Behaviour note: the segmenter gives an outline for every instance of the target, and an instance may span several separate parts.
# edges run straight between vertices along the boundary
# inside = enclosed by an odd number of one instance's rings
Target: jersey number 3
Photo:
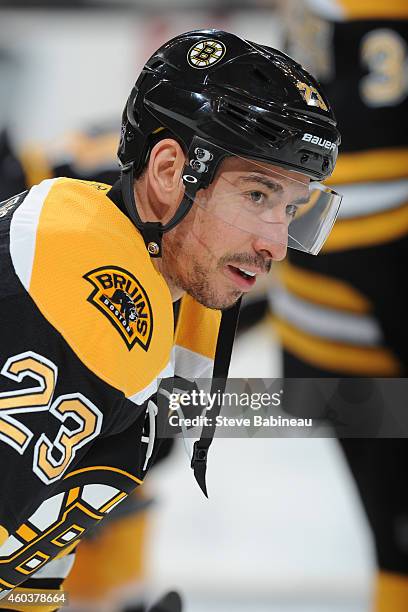
[[[360,90],[363,101],[369,106],[373,107],[390,106],[396,105],[403,101],[407,94],[407,81],[406,77],[407,61],[407,47],[405,41],[398,32],[386,28],[374,29],[364,36],[361,46],[361,53],[362,63],[368,70],[368,75],[363,78],[360,84]]]
[[[103,417],[101,411],[90,401],[80,393],[63,394],[52,401],[57,381],[58,369],[56,365],[44,357],[31,350],[8,359],[0,372],[3,376],[20,383],[27,377],[36,382],[35,386],[19,390],[0,393],[0,439],[22,455],[26,450],[34,435],[29,428],[13,417],[29,413],[47,411],[62,423],[54,440],[50,440],[44,432],[35,443],[33,457],[33,471],[44,483],[49,484],[59,479],[73,460],[77,451],[100,433]],[[69,417],[78,425],[73,430],[64,424]],[[58,459],[54,458],[57,453]]]

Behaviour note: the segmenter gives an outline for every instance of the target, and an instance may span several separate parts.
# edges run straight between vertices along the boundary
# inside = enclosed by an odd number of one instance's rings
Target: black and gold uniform
[[[112,607],[120,607],[122,601],[125,606],[131,605],[133,609],[142,610],[148,576],[145,561],[148,539],[151,499],[140,487],[134,493],[113,510],[102,524],[103,529],[91,530],[91,537],[85,536],[76,550],[75,562],[64,583],[64,587],[69,593],[70,603],[76,607],[85,610],[99,603],[105,607],[110,600]],[[118,178],[119,174],[115,157],[117,134],[112,125],[104,123],[84,131],[69,134],[60,142],[42,147],[35,145],[25,146],[17,155],[5,130],[0,135],[0,201],[29,188],[47,178],[62,176],[113,184]],[[170,453],[174,439],[161,440],[160,450],[155,455],[154,465]],[[54,572],[55,579],[62,573]]]
[[[335,170],[328,183],[344,195],[339,217],[319,257],[306,257],[300,252],[291,251],[281,270],[281,284],[270,293],[274,325],[278,329],[284,349],[284,375],[290,377],[406,377],[408,370],[408,328],[405,321],[408,304],[406,257],[408,250],[408,146],[406,123],[408,111],[407,94],[408,4],[402,0],[343,0],[319,2],[309,0],[304,2],[293,2],[288,13],[288,52],[306,64],[319,80],[332,102],[342,136],[342,146]],[[408,611],[408,551],[404,528],[408,520],[408,497],[405,491],[405,475],[408,457],[408,445],[405,440],[343,440],[342,445],[359,488],[375,538],[379,566],[381,570],[376,610],[397,612]]]
[[[96,524],[141,483],[160,445],[144,429],[155,407],[146,401],[157,391],[157,378],[172,376],[211,376],[221,313],[202,307],[188,296],[182,299],[175,335],[172,302],[167,285],[150,260],[140,234],[121,209],[120,189],[101,183],[63,178],[46,180],[29,190],[0,204],[1,289],[0,298],[2,339],[0,351],[0,463],[5,467],[1,484],[0,525],[0,597],[18,585],[24,588],[57,588],[73,563],[72,551],[85,532]],[[3,600],[0,605],[6,610],[10,606]],[[55,604],[38,610],[54,610]]]
[[[50,487],[62,502],[77,504],[67,485],[79,491],[81,508],[86,506],[83,498],[84,478],[95,478],[95,473],[119,470],[132,477],[128,489],[141,480],[150,460],[153,435],[143,436],[144,409],[139,408],[155,391],[156,378],[174,374],[193,378],[214,372],[213,388],[223,389],[240,302],[222,314],[202,308],[187,297],[181,303],[173,358],[173,316],[170,296],[160,276],[142,253],[142,241],[126,215],[120,216],[103,193],[107,186],[66,179],[48,180],[30,191],[21,204],[19,197],[4,204],[5,219],[11,216],[10,266],[22,289],[56,335],[57,348],[41,343],[44,333],[38,334],[39,348],[22,347],[16,355],[6,354],[3,373],[9,374],[12,397],[22,415],[28,411],[19,404],[21,391],[17,386],[27,367],[38,384],[26,393],[39,392],[41,411],[36,403],[27,425],[6,421],[7,437],[14,435],[13,443],[31,478],[42,481],[28,504],[19,506],[18,519],[4,515],[3,536],[18,528],[20,520],[30,522]],[[336,162],[340,136],[330,104],[318,90],[316,79],[282,52],[219,30],[197,30],[179,35],[161,47],[148,59],[128,98],[123,112],[118,157],[121,167],[120,184],[129,218],[140,231],[151,257],[160,256],[162,235],[177,225],[189,211],[199,190],[209,188],[224,157],[234,155],[295,170],[318,181],[330,176]],[[186,162],[181,177],[185,194],[167,225],[141,220],[134,198],[134,180],[143,171],[152,145],[168,135],[186,146]],[[327,236],[339,203],[337,194],[328,194],[328,200],[318,213],[310,236],[309,217],[299,219],[297,239],[308,252],[315,252]],[[205,496],[207,453],[214,435],[215,422],[205,425],[194,447],[191,464],[197,481]],[[15,557],[13,534],[4,542],[8,555],[4,575],[5,589],[19,582],[21,569],[39,570],[37,554],[14,565]],[[71,360],[64,366],[75,378],[61,376],[62,351],[58,342],[65,342],[88,376],[84,385]],[[120,452],[105,464],[107,441],[103,439],[120,435]],[[67,525],[67,535],[52,533],[43,553],[49,556],[58,538],[74,538],[74,525]],[[95,501],[86,489],[87,503],[95,502],[91,510],[97,518],[111,500]],[[136,443],[137,452],[129,458],[126,434]],[[149,424],[154,424],[154,402],[148,401]],[[41,429],[33,432],[31,421],[40,413]],[[115,479],[114,489],[126,496],[125,485]],[[21,311],[8,305],[7,316],[14,318]],[[258,230],[245,226],[239,229],[258,234]],[[50,380],[38,381],[45,370]],[[70,506],[62,506],[64,519]],[[145,455],[140,442],[148,444]],[[26,545],[18,540],[17,550]],[[47,536],[54,527],[47,525]],[[314,133],[306,134],[312,124]],[[106,406],[108,391],[112,396]]]

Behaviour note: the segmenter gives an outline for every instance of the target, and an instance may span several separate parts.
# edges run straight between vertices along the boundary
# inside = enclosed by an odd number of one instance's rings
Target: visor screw
[[[197,147],[194,152],[198,160],[205,162],[209,161],[213,159],[213,155],[207,150],[202,148]]]
[[[301,157],[300,162],[304,164],[308,162],[309,160],[309,155],[303,154]]]
[[[322,170],[324,171],[328,169],[329,165],[329,162],[326,158],[323,162],[322,166]]]
[[[201,173],[207,171],[207,167],[205,163],[196,159],[190,161],[190,165],[196,172]]]
[[[155,242],[151,241],[153,242],[149,242],[147,248],[148,252],[152,255],[158,255],[160,250],[159,245]]]

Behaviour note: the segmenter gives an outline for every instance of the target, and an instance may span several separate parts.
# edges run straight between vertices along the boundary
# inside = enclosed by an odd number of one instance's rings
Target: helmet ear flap
[[[133,88],[127,102],[126,109],[126,114],[127,120],[132,127],[137,130],[139,129],[140,120],[139,115],[138,109],[136,107],[136,103],[139,91],[139,86],[138,88],[137,83]]]
[[[121,136],[118,151],[118,157],[122,168],[132,164],[135,170],[136,177],[140,174],[143,168],[146,157],[147,139],[143,133],[140,123],[140,112],[138,107],[139,93],[139,84],[138,81],[132,89],[123,112],[122,121]],[[140,141],[145,143],[144,150],[140,150]]]
[[[135,105],[138,93],[138,89],[135,84],[127,101],[123,112],[122,119],[121,133],[118,151],[118,157],[122,167],[127,166],[131,162],[136,162],[135,155],[136,151],[134,149],[133,142],[141,131],[137,122],[139,116],[135,109]]]

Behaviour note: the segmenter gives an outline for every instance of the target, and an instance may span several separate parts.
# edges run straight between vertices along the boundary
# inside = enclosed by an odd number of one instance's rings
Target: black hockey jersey
[[[318,257],[312,257],[292,250],[282,268],[282,284],[270,292],[274,322],[286,351],[313,368],[340,376],[405,376],[407,371],[407,326],[402,324],[407,309],[406,262],[408,231],[408,141],[405,127],[408,108],[408,93],[406,75],[408,40],[408,4],[402,0],[327,0],[323,3],[312,0],[293,0],[288,13],[288,52],[300,61],[318,78],[332,103],[342,137],[342,146],[333,175],[327,182],[344,197],[335,226]],[[306,369],[286,370],[286,375],[297,376],[311,375]]]
[[[187,295],[182,299],[175,336],[171,295],[165,282],[150,260],[139,232],[109,197],[110,185],[63,178],[46,180],[28,191],[0,204],[0,266],[2,282],[0,288],[1,335],[0,354],[0,463],[3,469],[0,485],[0,597],[41,570],[52,558],[70,551],[88,528],[101,520],[142,481],[150,463],[148,449],[151,440],[143,435],[146,413],[146,401],[157,391],[157,378],[172,376],[211,377],[221,313],[204,308]]]

